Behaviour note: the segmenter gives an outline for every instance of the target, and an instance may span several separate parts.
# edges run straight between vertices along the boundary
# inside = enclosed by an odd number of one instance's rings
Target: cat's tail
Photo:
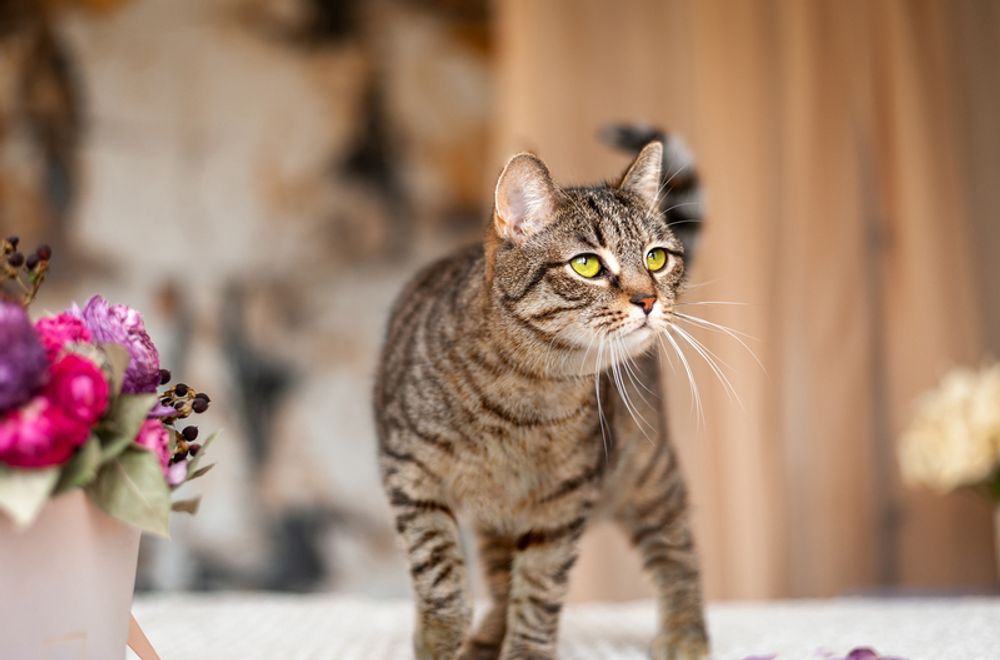
[[[650,125],[621,123],[606,126],[599,132],[600,140],[613,147],[636,155],[649,141],[658,140],[664,143],[660,206],[672,230],[685,247],[685,261],[688,266],[693,261],[704,216],[704,197],[693,155],[681,138]]]

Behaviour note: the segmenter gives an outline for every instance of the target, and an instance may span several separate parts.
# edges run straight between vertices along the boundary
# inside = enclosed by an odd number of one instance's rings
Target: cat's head
[[[560,188],[553,181],[545,165],[534,155],[524,153],[512,157],[497,180],[493,218],[486,244],[488,282],[501,314],[521,333],[543,343],[575,347],[582,351],[603,346],[611,353],[634,355],[646,350],[666,329],[684,277],[683,247],[659,209],[659,198],[663,152],[661,142],[650,142],[616,183],[585,187]]]

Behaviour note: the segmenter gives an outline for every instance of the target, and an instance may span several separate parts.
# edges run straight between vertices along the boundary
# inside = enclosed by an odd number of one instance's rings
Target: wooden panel
[[[599,145],[593,134],[605,121],[649,120],[682,133],[696,150],[709,196],[710,223],[694,281],[710,283],[691,292],[696,299],[745,301],[748,307],[701,307],[708,315],[760,338],[755,348],[768,369],[764,375],[740,347],[720,336],[705,336],[707,345],[732,366],[743,407],[729,401],[706,368],[698,371],[708,422],[700,428],[689,410],[685,383],[670,376],[672,419],[691,480],[708,593],[715,598],[832,594],[893,585],[985,584],[993,577],[988,510],[960,497],[938,498],[903,490],[896,475],[894,436],[907,421],[911,399],[951,365],[981,359],[988,296],[976,285],[989,270],[970,243],[973,209],[997,209],[997,195],[974,194],[962,168],[1000,168],[1000,146],[971,148],[963,103],[975,88],[980,103],[998,103],[971,82],[991,72],[970,67],[977,55],[996,57],[997,41],[983,36],[956,56],[955,36],[972,28],[961,16],[986,12],[983,4],[829,2],[716,0],[612,3],[507,1],[498,5],[499,66],[497,164],[513,150],[533,148],[549,162],[557,179],[569,181],[607,177],[626,162]],[[602,580],[588,579],[585,557],[574,593],[579,597],[636,594],[633,562],[602,562]],[[592,537],[585,552],[611,559],[623,549]],[[979,125],[989,124],[992,115],[978,111]]]

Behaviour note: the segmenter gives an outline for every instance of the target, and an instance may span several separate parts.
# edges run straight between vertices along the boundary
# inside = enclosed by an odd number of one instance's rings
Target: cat
[[[655,660],[705,658],[709,647],[703,611],[699,569],[691,531],[685,483],[668,436],[659,395],[658,360],[653,348],[667,333],[684,280],[684,249],[660,209],[664,145],[656,140],[645,146],[616,184],[559,188],[540,159],[524,152],[509,160],[496,183],[494,209],[483,243],[464,249],[425,268],[406,286],[393,307],[377,375],[374,399],[382,479],[409,562],[417,612],[414,647],[417,659],[539,659],[556,657],[558,622],[580,538],[590,520],[607,515],[620,524],[638,550],[658,590],[659,630],[650,650]],[[480,625],[473,633],[457,519],[461,512],[475,531],[492,603]]]

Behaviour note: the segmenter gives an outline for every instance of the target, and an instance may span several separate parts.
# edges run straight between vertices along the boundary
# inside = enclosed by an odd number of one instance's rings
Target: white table
[[[134,613],[164,660],[254,660],[299,660],[310,659],[373,660],[411,658],[412,609],[408,601],[384,601],[326,594],[302,595],[250,593],[145,595],[137,598]],[[713,604],[708,610],[716,660],[742,660],[747,657],[777,655],[779,660],[841,657],[858,646],[870,646],[885,655],[916,659],[1000,660],[1000,598],[968,598],[960,599],[851,599]],[[560,656],[562,660],[643,659],[654,629],[654,606],[649,602],[611,604],[577,604],[568,606],[563,616]]]

